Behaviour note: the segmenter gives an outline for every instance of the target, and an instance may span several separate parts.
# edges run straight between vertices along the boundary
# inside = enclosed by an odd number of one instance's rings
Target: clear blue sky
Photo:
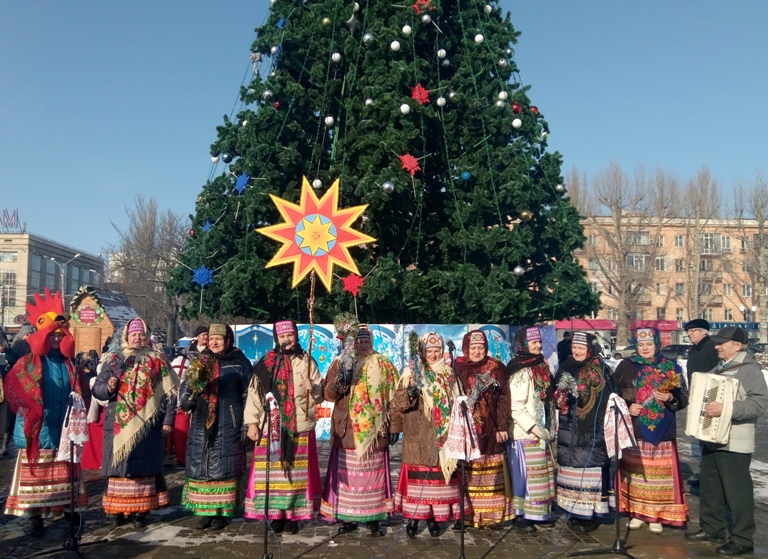
[[[126,2],[33,0],[20,2],[0,1],[0,210],[16,208],[29,230],[95,254],[117,241],[112,222],[123,228],[128,224],[125,211],[136,195],[155,196],[161,208],[188,214],[211,169],[209,147],[216,137],[215,128],[236,105],[239,88],[250,68],[248,51],[269,6],[269,0],[159,2],[144,0]],[[766,168],[768,66],[762,61],[768,52],[768,3],[759,0],[728,2],[708,0],[621,2],[596,0],[530,1],[501,1],[522,36],[514,49],[524,83],[532,85],[529,95],[551,125],[550,146],[565,155],[564,173],[574,165],[590,176],[614,160],[630,169],[638,164],[668,168],[684,180],[706,163],[726,189],[738,178],[749,180]]]

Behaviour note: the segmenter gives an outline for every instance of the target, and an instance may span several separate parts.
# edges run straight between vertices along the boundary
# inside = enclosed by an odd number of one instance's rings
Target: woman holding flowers
[[[630,516],[629,529],[638,529],[648,522],[651,533],[662,534],[663,525],[685,528],[688,514],[677,451],[675,413],[685,408],[689,399],[681,386],[681,371],[676,362],[662,357],[659,332],[654,328],[639,328],[636,333],[637,355],[623,360],[617,367],[613,379],[614,386],[627,405],[632,419],[634,435],[638,446],[625,449],[620,463],[621,483],[618,508]]]
[[[168,504],[168,491],[163,474],[164,462],[164,439],[172,434],[176,411],[174,396],[178,388],[179,380],[163,353],[148,343],[148,328],[141,318],[133,318],[125,327],[118,345],[102,356],[101,369],[92,388],[95,398],[109,401],[103,424],[103,459],[102,472],[109,479],[103,500],[103,508],[112,518],[112,526],[119,526],[132,516],[135,528],[145,526],[148,512]]]
[[[604,437],[604,417],[611,389],[604,374],[604,365],[594,352],[595,335],[576,331],[572,339],[572,354],[561,364],[552,384],[553,399],[558,412],[557,453],[558,470],[557,481],[557,506],[569,514],[569,525],[585,533],[592,531],[599,526],[600,518],[609,515],[609,492],[612,486],[609,462]]]
[[[192,361],[181,387],[179,402],[182,410],[191,412],[186,455],[186,478],[182,496],[183,505],[199,517],[197,529],[222,529],[227,526],[236,509],[241,504],[240,479],[245,470],[243,415],[251,373],[251,362],[234,344],[234,334],[231,327],[221,324],[211,324],[209,328],[208,348]]]

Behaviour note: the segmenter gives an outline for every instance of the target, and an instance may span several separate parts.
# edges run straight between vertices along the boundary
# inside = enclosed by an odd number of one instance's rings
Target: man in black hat
[[[695,372],[708,372],[718,365],[719,359],[715,345],[709,334],[710,325],[706,319],[697,318],[688,322],[684,327],[685,331],[693,346],[689,354],[687,365],[687,375],[688,385],[690,388],[691,375]]]
[[[716,550],[720,555],[733,556],[751,553],[754,547],[753,537],[755,532],[753,484],[749,469],[751,458],[755,448],[755,429],[757,421],[768,408],[768,388],[760,366],[747,351],[748,333],[739,327],[726,327],[712,337],[721,361],[719,365],[709,372],[735,378],[739,381],[738,395],[733,405],[730,434],[727,444],[704,443],[701,462],[700,518],[698,531],[685,534],[686,539],[693,541],[713,541],[722,544]],[[705,406],[704,411],[708,417],[720,417],[723,409],[722,403],[712,401]],[[726,542],[726,509],[730,509],[732,522],[730,539]]]
[[[564,363],[568,357],[572,354],[572,345],[571,332],[567,330],[563,335],[563,339],[557,343],[557,347],[558,363]]]

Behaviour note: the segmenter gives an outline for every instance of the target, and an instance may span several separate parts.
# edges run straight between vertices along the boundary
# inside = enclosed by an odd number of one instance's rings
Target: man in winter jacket
[[[749,469],[751,458],[755,448],[755,429],[757,421],[765,412],[768,407],[768,388],[760,366],[746,351],[748,336],[745,330],[737,327],[726,327],[712,337],[721,360],[720,364],[709,372],[735,378],[739,381],[738,395],[733,405],[730,436],[727,444],[704,443],[701,462],[700,531],[685,534],[687,539],[693,541],[713,541],[722,544],[716,550],[720,555],[735,556],[753,552],[754,543],[753,536],[755,532],[753,484]],[[708,417],[720,417],[724,406],[718,402],[711,402],[705,405],[705,412]],[[726,541],[726,508],[731,510],[732,523],[730,539]]]

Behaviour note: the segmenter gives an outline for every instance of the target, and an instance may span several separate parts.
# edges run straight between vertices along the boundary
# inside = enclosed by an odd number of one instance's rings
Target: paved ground
[[[139,530],[123,527],[112,530],[99,506],[105,482],[92,475],[87,484],[90,500],[79,551],[88,559],[175,559],[259,557],[263,555],[263,523],[237,520],[220,532],[193,530],[194,519],[179,506],[184,475],[182,468],[167,467],[166,474],[173,506],[150,515],[150,525]],[[425,553],[432,559],[460,558],[460,536],[448,527],[439,538],[431,538],[423,522],[416,538],[407,538],[400,516],[386,522],[386,537],[373,539],[365,529],[339,537],[334,526],[321,521],[305,523],[297,535],[268,536],[268,551],[274,559],[327,558],[340,556],[358,559],[407,559]],[[465,541],[465,558],[470,559],[488,559],[512,557],[516,559],[564,557],[573,552],[611,547],[616,539],[613,525],[608,523],[586,537],[572,531],[561,516],[552,528],[539,530],[534,534],[522,535],[509,526],[497,531],[468,529]],[[621,533],[635,558],[716,558],[715,544],[688,544],[681,530],[666,529],[662,535],[652,535],[646,530],[626,532],[626,521],[621,519]],[[74,553],[62,549],[66,526],[62,519],[48,524],[46,539],[34,540],[28,537],[28,521],[4,515],[0,520],[1,557],[24,558],[46,550],[56,550],[50,557],[75,557]],[[756,516],[758,528],[755,557],[768,557],[768,468],[766,443],[761,440],[753,462],[753,475],[758,486]],[[684,476],[688,477],[697,470],[697,460],[691,456],[691,446],[680,431],[680,452]],[[0,461],[0,503],[5,503],[14,461],[10,456]],[[698,515],[698,496],[688,495],[693,529]],[[323,474],[328,452],[328,443],[320,442],[321,468]],[[393,475],[399,467],[399,445],[392,455]],[[765,422],[758,433],[767,433]],[[107,542],[87,545],[100,540]]]

